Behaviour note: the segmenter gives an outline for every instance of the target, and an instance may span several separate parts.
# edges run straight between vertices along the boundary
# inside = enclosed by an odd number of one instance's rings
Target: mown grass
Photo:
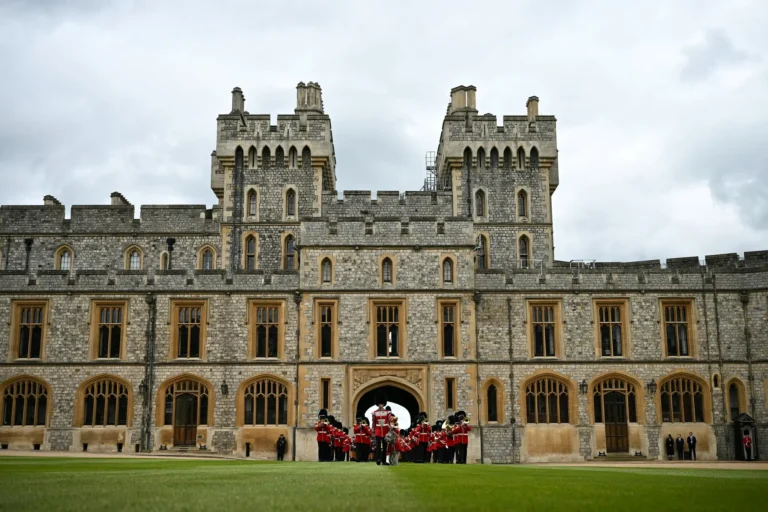
[[[567,468],[544,466],[456,466],[403,464],[397,467],[379,467],[370,464],[340,463],[257,463],[249,461],[205,461],[138,459],[8,458],[0,458],[0,511],[178,511],[331,510],[335,512],[385,510],[396,512],[414,511],[533,510],[559,511],[596,510],[672,510],[701,511],[764,510],[768,499],[768,471],[706,470],[672,467],[668,469],[624,469],[589,467]]]

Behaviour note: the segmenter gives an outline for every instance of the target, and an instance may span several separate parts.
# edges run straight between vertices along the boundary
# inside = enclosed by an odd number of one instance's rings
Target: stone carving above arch
[[[356,390],[363,386],[370,381],[385,378],[394,378],[401,379],[408,382],[415,387],[423,391],[425,390],[425,385],[426,379],[424,369],[420,368],[409,367],[407,368],[362,368],[352,369],[353,383],[353,390]]]

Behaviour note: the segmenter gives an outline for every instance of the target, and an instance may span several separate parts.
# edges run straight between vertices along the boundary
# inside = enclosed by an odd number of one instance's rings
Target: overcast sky
[[[430,2],[331,2],[31,0],[0,0],[0,204],[40,204],[47,193],[67,204],[108,204],[110,192],[121,191],[133,204],[212,203],[209,156],[215,145],[215,117],[230,110],[232,86],[243,88],[249,113],[293,113],[296,82],[320,82],[326,111],[332,118],[336,150],[338,189],[417,190],[424,180],[424,152],[435,149],[452,86],[475,84],[479,113],[524,114],[527,96],[539,95],[541,113],[557,116],[561,182],[554,199],[556,259],[636,260],[768,249],[768,4],[763,0],[709,0],[628,2],[563,0]]]

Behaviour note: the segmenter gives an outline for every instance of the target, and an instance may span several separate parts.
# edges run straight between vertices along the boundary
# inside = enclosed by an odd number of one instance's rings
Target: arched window
[[[496,385],[492,384],[488,386],[486,393],[486,418],[488,422],[498,422],[498,405],[497,390]]]
[[[517,198],[517,207],[518,217],[527,217],[528,212],[527,203],[527,192],[524,190],[519,190]]]
[[[308,146],[305,146],[302,151],[302,166],[305,170],[311,168],[311,152]]]
[[[71,250],[67,247],[64,247],[58,250],[57,257],[57,269],[64,271],[70,271],[72,267],[72,263],[73,259]]]
[[[244,390],[243,399],[244,426],[275,426],[288,424],[288,399],[287,386],[273,379],[261,378],[247,385]]]
[[[463,158],[463,168],[468,169],[471,167],[472,161],[472,150],[468,147],[464,149]]]
[[[569,423],[569,389],[567,383],[552,377],[541,377],[529,383],[526,388],[526,411],[527,423],[547,424],[552,423]]]
[[[276,148],[275,155],[275,163],[276,167],[280,168],[284,167],[284,152],[283,147],[279,146]]]
[[[532,147],[530,154],[530,167],[533,169],[538,169],[539,163],[539,155],[538,151],[536,147]]]
[[[256,239],[254,235],[249,235],[246,239],[245,248],[246,246],[246,270],[255,270],[256,266]]]
[[[288,189],[286,193],[286,215],[290,217],[296,215],[296,195],[294,189]]]
[[[714,374],[712,379],[713,381],[713,388],[715,389],[719,389],[720,387],[720,378],[719,374]]]
[[[453,261],[449,258],[445,258],[443,262],[442,270],[443,280],[444,283],[453,283]]]
[[[483,149],[482,147],[478,149],[477,156],[477,165],[478,169],[483,169],[485,166],[486,157],[484,147]]]
[[[593,388],[594,418],[594,423],[629,423],[637,423],[637,398],[635,386],[631,383],[621,378],[608,378],[595,384]]]
[[[256,191],[250,190],[248,193],[247,211],[249,216],[257,216],[257,196]]]
[[[297,166],[297,152],[296,147],[292,146],[289,151],[289,167],[292,168],[296,168]]]
[[[284,270],[292,270],[296,269],[295,239],[292,234],[285,237],[285,249]]]
[[[129,410],[130,398],[130,390],[126,385],[116,380],[106,377],[90,382],[84,389],[82,395],[82,426],[99,426],[97,427],[127,425],[130,420]]]
[[[382,281],[385,283],[391,283],[393,274],[393,264],[391,259],[387,257],[382,262]]]
[[[524,235],[519,238],[519,250],[518,254],[520,262],[520,268],[526,269],[530,267],[529,240],[527,236]]]
[[[266,168],[270,166],[271,162],[271,152],[269,147],[268,146],[264,146],[262,150],[261,160],[261,164],[262,168]]]
[[[213,270],[213,251],[208,248],[203,250],[201,257],[202,262],[201,266],[203,270]]]
[[[168,253],[164,252],[161,255],[160,270],[168,270],[168,266],[169,260]]]
[[[739,388],[736,384],[732,382],[729,386],[728,390],[729,396],[729,404],[730,420],[733,421],[739,416],[740,412]]]
[[[475,247],[476,254],[475,261],[476,265],[476,269],[480,270],[484,270],[488,268],[488,246],[486,237],[484,235],[480,235],[477,239],[476,249]]]
[[[492,169],[498,168],[499,160],[499,153],[496,147],[491,148],[490,157],[490,165]]]
[[[704,399],[704,390],[702,385],[698,380],[685,376],[677,376],[667,380],[661,384],[660,391],[662,422],[705,422]]]
[[[8,383],[3,386],[2,419],[2,426],[46,426],[48,401],[50,391],[44,383],[33,379],[21,377]]]
[[[485,194],[483,190],[478,190],[475,195],[475,213],[476,217],[484,217],[486,214]]]
[[[209,408],[210,392],[207,385],[197,380],[189,379],[182,379],[167,385],[165,389],[163,407],[163,425],[173,425],[177,428],[183,428],[189,426],[206,425],[210,424],[211,417]],[[184,415],[180,421],[175,421],[180,414]]]
[[[257,153],[255,147],[251,146],[249,150],[248,159],[248,164],[249,168],[255,168],[257,165]]]
[[[142,270],[142,254],[140,249],[136,246],[132,246],[127,249],[125,255],[125,270]]]
[[[517,168],[521,170],[524,169],[525,165],[525,152],[523,148],[524,147],[519,147],[517,153]]]
[[[324,258],[321,265],[322,273],[322,283],[331,283],[332,279],[332,269],[331,262],[328,258]]]
[[[503,164],[504,168],[509,169],[511,169],[513,165],[512,150],[508,147],[506,147],[503,154]]]

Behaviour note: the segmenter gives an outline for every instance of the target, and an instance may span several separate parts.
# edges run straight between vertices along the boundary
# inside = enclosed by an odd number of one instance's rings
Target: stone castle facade
[[[203,205],[142,206],[138,220],[133,206],[117,192],[109,205],[72,206],[70,219],[57,199],[47,195],[42,206],[0,206],[0,443],[4,449],[120,451],[172,449],[185,446],[257,458],[271,457],[278,434],[286,434],[290,460],[317,460],[314,424],[321,406],[349,426],[379,388],[412,412],[425,410],[433,421],[461,408],[471,414],[470,462],[580,461],[612,453],[663,459],[665,436],[696,433],[699,459],[730,459],[743,457],[734,419],[752,428],[763,458],[768,454],[768,387],[768,251],[721,255],[623,263],[565,262],[554,259],[552,200],[559,181],[556,118],[538,113],[538,97],[529,98],[525,115],[497,116],[477,113],[475,87],[454,87],[444,121],[432,180],[421,192],[399,192],[336,191],[335,157],[330,117],[325,113],[319,84],[298,84],[296,112],[276,118],[247,113],[242,90],[233,89],[231,112],[218,116],[216,148],[211,157],[211,187],[219,202],[210,210]]]

